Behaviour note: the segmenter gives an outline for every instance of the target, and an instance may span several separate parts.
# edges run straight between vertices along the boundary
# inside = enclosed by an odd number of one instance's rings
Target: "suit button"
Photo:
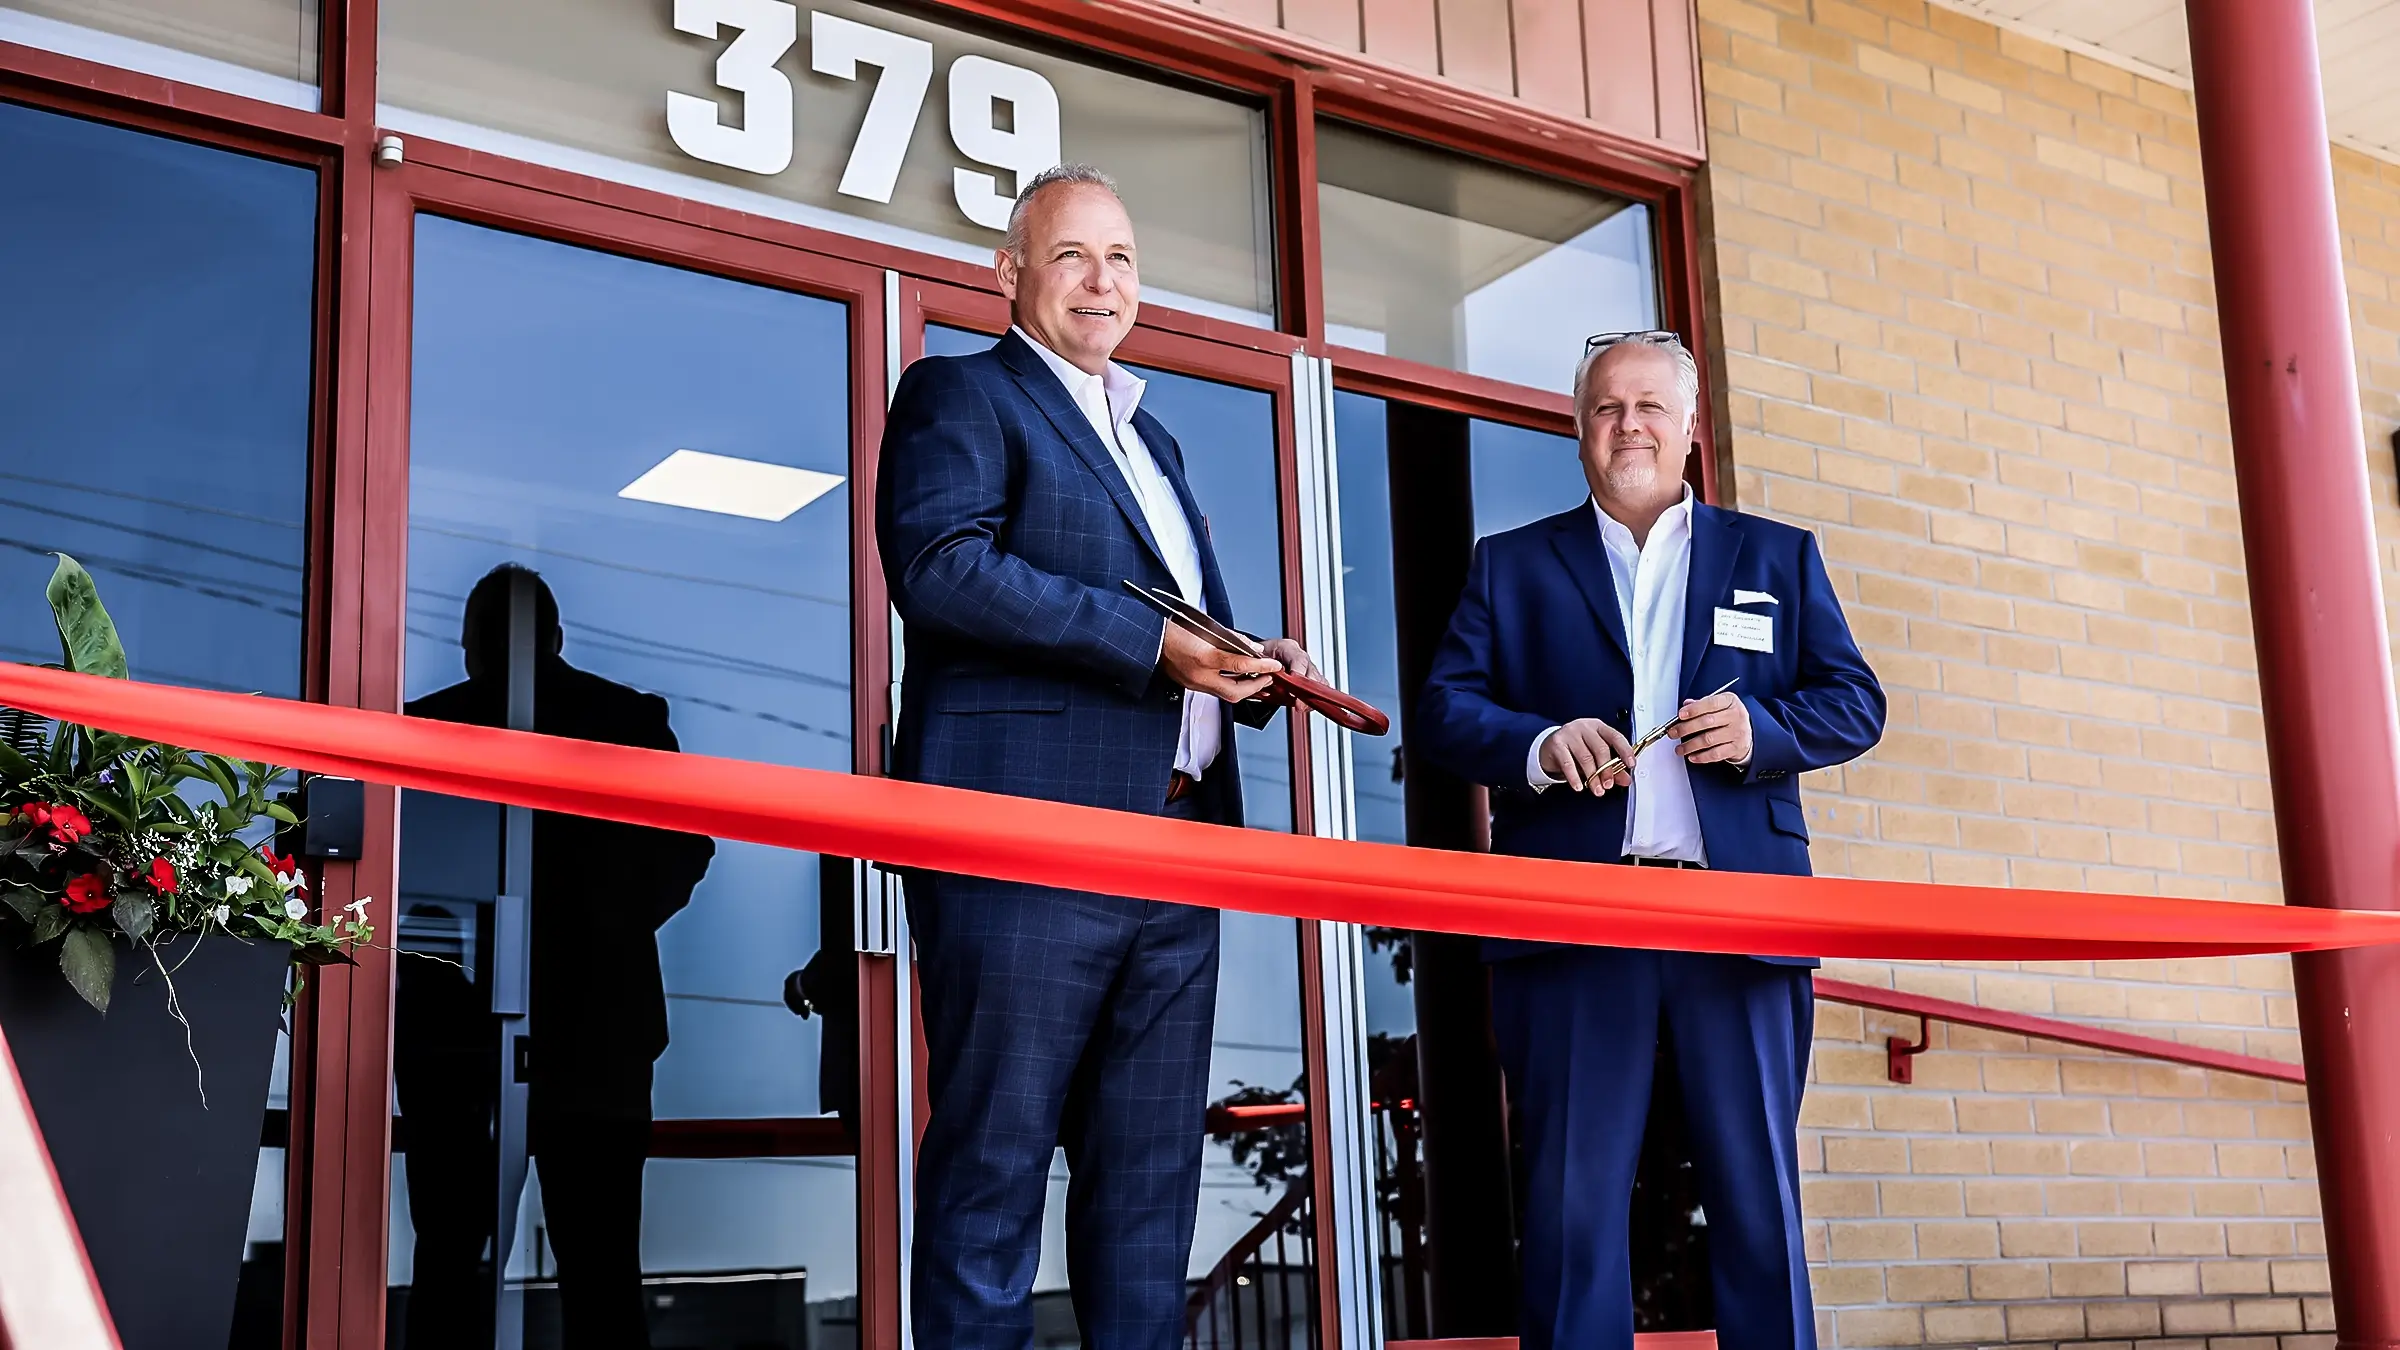
[[[1627,722],[1631,714],[1631,709],[1622,707],[1616,711],[1615,722],[1622,724]]]

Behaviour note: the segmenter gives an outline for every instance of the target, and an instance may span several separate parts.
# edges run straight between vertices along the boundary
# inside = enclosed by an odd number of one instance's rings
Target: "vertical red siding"
[[[1657,137],[1674,145],[1695,150],[1702,148],[1700,88],[1693,0],[1652,0],[1652,19],[1657,77]]]
[[[1582,6],[1579,0],[1511,0],[1517,96],[1532,105],[1570,117],[1585,117],[1587,106]]]
[[[1272,29],[1282,26],[1278,0],[1200,0],[1202,7],[1217,10],[1254,26]]]
[[[1441,50],[1434,0],[1362,0],[1363,51],[1367,54],[1432,74],[1441,72]]]
[[[1282,26],[1287,31],[1349,50],[1362,50],[1362,18],[1359,0],[1284,0]]]
[[[1436,0],[1440,34],[1441,74],[1453,82],[1504,95],[1516,93],[1508,0]]]
[[[1658,135],[1658,89],[1650,0],[1582,0],[1584,49],[1590,119],[1602,125],[1644,136]]]

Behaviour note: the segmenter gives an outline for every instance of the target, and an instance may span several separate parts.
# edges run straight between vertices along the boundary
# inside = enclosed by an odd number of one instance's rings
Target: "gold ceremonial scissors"
[[[1632,757],[1637,760],[1640,754],[1666,736],[1682,719],[1680,715],[1650,730],[1632,744]],[[1613,756],[1590,775],[1593,780],[1605,779],[1609,775],[1628,766],[1624,756]],[[1738,676],[1700,699],[1710,698],[1729,690],[1738,682]]]
[[[1353,731],[1378,736],[1388,733],[1390,719],[1378,709],[1321,681],[1284,670],[1269,676],[1279,693]],[[1122,585],[1145,604],[1224,652],[1253,659],[1265,659],[1264,647],[1257,639],[1219,623],[1204,611],[1163,589],[1144,587],[1127,578]]]

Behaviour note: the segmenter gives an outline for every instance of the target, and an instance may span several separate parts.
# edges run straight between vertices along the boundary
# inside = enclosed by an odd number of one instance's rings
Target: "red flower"
[[[271,871],[296,894],[307,895],[307,888],[302,871],[295,858],[290,856],[277,857],[271,841],[261,845],[259,851]]]
[[[73,912],[80,914],[92,914],[107,908],[111,904],[106,881],[99,873],[90,873],[74,878],[69,882],[62,903]]]
[[[92,833],[91,821],[79,809],[70,804],[36,803],[23,804],[15,815],[37,827],[48,827],[54,839],[61,844],[73,844]]]
[[[146,881],[154,890],[163,894],[176,892],[178,886],[177,875],[170,861],[162,857],[156,857],[153,861],[146,875],[137,875],[136,879]]]

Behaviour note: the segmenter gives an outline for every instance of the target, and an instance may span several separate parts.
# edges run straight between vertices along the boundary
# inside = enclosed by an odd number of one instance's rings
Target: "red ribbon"
[[[1207,825],[870,777],[623,747],[277,699],[169,687],[0,663],[0,705],[170,744],[409,788],[918,868],[1266,914],[1445,932],[1645,948],[1879,959],[2093,960],[2317,950],[2400,941],[2400,915],[2131,895],[1629,868],[1368,844]]]

